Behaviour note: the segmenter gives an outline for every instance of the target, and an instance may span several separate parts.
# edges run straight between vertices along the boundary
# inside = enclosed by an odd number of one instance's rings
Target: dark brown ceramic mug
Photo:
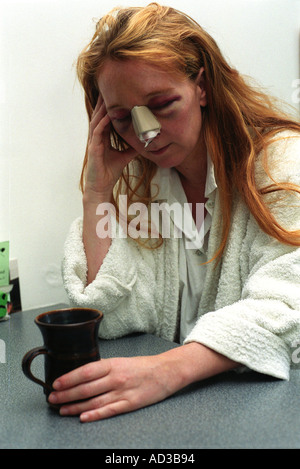
[[[34,319],[42,334],[44,342],[44,345],[33,349],[26,353],[22,361],[22,368],[25,375],[30,379],[43,387],[47,398],[53,389],[52,384],[56,379],[64,374],[90,362],[100,360],[98,335],[98,331],[103,315],[100,311],[87,308],[71,308],[67,309],[55,310],[41,314]],[[45,380],[44,382],[33,375],[31,371],[31,364],[34,358],[43,353],[45,357]]]

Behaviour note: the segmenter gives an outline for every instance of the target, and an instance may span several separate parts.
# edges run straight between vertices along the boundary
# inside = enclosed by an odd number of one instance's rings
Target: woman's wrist
[[[199,381],[232,369],[236,368],[239,364],[199,343],[195,342],[192,342],[170,350],[162,354],[164,358],[166,367],[171,374],[171,385],[175,387],[175,392],[194,382]]]
[[[92,204],[96,204],[97,205],[101,203],[107,203],[112,202],[113,194],[112,189],[110,192],[109,190],[101,192],[90,190],[85,190],[83,194],[83,199],[82,197],[83,205],[84,206]]]

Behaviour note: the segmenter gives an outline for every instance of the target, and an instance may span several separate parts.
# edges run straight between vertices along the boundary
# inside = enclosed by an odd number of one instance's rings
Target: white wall
[[[23,309],[60,302],[66,299],[60,276],[60,266],[64,241],[71,221],[81,214],[81,195],[78,188],[78,184],[86,140],[87,124],[82,93],[75,79],[74,63],[80,51],[90,38],[94,30],[93,18],[98,18],[117,4],[143,6],[150,2],[128,0],[124,2],[101,0],[0,0],[0,240],[10,240],[11,257],[17,257],[19,264]],[[299,105],[295,101],[295,80],[299,78],[299,48],[300,0],[172,0],[166,3],[184,11],[192,16],[214,36],[227,58],[243,73],[251,75],[272,93],[294,105]]]

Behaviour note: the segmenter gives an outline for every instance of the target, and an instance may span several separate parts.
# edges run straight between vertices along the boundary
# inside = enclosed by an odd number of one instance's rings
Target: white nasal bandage
[[[151,143],[156,136],[160,134],[161,126],[159,122],[154,115],[147,106],[135,106],[131,111],[132,120],[134,129],[136,134],[141,142],[145,143],[145,148]]]

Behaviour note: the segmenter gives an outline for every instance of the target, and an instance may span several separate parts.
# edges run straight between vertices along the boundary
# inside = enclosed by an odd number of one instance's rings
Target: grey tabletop
[[[21,369],[22,356],[32,348],[42,344],[42,336],[33,321],[38,314],[52,308],[47,307],[13,314],[9,320],[0,323],[0,337],[2,346],[2,358],[0,365],[0,426],[0,448],[66,449],[99,448],[108,450],[127,449],[158,449],[187,450],[205,448],[300,448],[300,370],[292,370],[290,381],[282,381],[252,372],[241,374],[230,372],[208,380],[191,385],[163,402],[106,420],[85,424],[80,423],[78,417],[62,417],[48,407],[41,387],[26,378]],[[101,357],[145,355],[160,353],[178,345],[150,335],[137,334],[112,341],[99,341]],[[33,363],[35,374],[42,377],[43,369],[43,357],[37,357]],[[5,356],[3,352],[3,344],[5,344]]]

